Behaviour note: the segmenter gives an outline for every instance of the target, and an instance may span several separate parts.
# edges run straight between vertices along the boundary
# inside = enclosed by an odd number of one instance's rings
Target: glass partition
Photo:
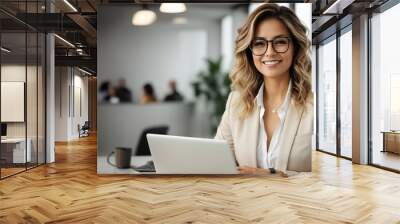
[[[38,56],[37,73],[38,71],[37,78],[37,103],[38,101],[37,109],[37,127],[38,131],[37,136],[37,161],[39,165],[45,163],[46,156],[45,153],[45,109],[45,99],[46,99],[45,95],[46,91],[45,92],[46,86],[45,82],[46,80],[45,76],[46,54],[45,47],[46,43],[45,34],[41,33],[38,33]]]
[[[318,127],[317,140],[318,142],[317,149],[336,154],[336,127],[337,129],[336,120],[336,81],[336,36],[333,36],[319,46],[318,49],[318,111]]]
[[[0,36],[1,54],[0,61],[1,71],[0,75],[1,87],[0,110],[1,125],[0,164],[0,179],[4,178],[37,166],[37,165],[45,163],[45,67],[44,69],[46,55],[45,50],[45,35],[31,26],[16,18],[22,16],[26,13],[38,13],[43,12],[44,1],[17,1],[1,1],[0,7],[13,8],[16,14],[10,14],[0,11]]]
[[[38,82],[38,65],[37,67],[38,59],[38,51],[37,46],[38,36],[36,32],[28,32],[27,35],[27,79],[26,83],[27,87],[26,109],[27,113],[27,151],[31,153],[28,154],[30,158],[28,159],[27,166],[29,168],[37,165],[37,159],[38,155],[37,151],[38,147],[37,135],[38,129],[37,119],[38,115],[37,111],[38,101],[37,102],[38,94],[38,90],[37,86]]]
[[[26,57],[26,36],[25,32],[20,32],[6,33],[2,32],[1,37],[1,79],[1,109],[2,136],[1,143],[1,176],[6,177],[25,170],[26,168],[26,162],[30,157],[30,151],[27,152],[26,148],[27,144],[26,139],[27,128],[26,121],[26,78],[27,74]]]

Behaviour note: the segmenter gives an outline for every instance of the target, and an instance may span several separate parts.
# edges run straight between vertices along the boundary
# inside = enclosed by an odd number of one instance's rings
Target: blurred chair
[[[144,129],[140,137],[138,144],[136,148],[135,155],[142,156],[147,155],[151,155],[146,136],[146,134],[150,133],[155,134],[162,134],[166,135],[168,133],[169,127],[167,126],[153,126],[155,127],[151,127]]]
[[[85,121],[84,125],[80,127],[79,123],[78,126],[79,138],[82,137],[87,137],[89,134],[90,124],[89,126],[89,121]]]

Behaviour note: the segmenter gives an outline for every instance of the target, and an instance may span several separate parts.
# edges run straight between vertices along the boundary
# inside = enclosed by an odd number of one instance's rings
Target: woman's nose
[[[276,52],[273,47],[272,44],[273,43],[268,43],[266,52],[265,53],[266,56],[268,56],[276,54]]]

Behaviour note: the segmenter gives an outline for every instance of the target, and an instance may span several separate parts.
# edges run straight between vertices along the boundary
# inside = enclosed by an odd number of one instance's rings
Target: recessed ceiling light
[[[186,7],[184,3],[162,3],[160,7],[160,11],[164,13],[181,13],[186,11]]]
[[[152,11],[147,9],[143,9],[136,12],[132,17],[132,24],[136,26],[146,26],[152,24],[156,19],[156,14]]]

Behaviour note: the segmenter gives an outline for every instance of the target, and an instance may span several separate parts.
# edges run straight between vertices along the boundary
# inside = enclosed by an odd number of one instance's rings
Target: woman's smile
[[[280,62],[281,64],[282,60],[263,60],[262,63],[266,66],[270,68],[273,68],[278,66]]]

